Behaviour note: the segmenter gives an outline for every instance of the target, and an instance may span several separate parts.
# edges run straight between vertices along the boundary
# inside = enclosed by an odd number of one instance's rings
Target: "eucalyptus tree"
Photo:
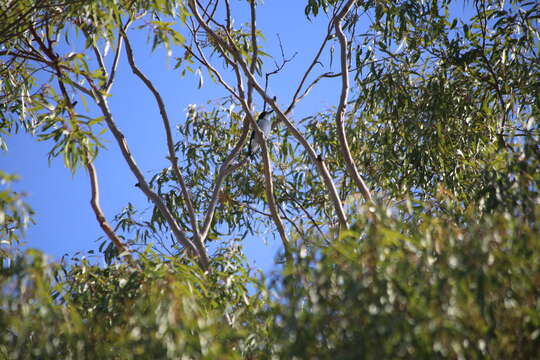
[[[54,144],[49,156],[62,156],[68,169],[86,168],[91,184],[91,205],[100,226],[111,241],[113,253],[129,253],[128,236],[149,240],[171,232],[179,251],[197,260],[203,268],[209,267],[208,242],[227,235],[241,237],[261,229],[276,230],[287,257],[297,238],[316,231],[322,238],[346,229],[355,202],[395,204],[408,197],[437,204],[431,211],[461,213],[472,207],[480,213],[502,208],[535,220],[534,209],[538,200],[538,77],[538,10],[532,2],[378,1],[309,1],[298,21],[324,16],[326,25],[318,50],[306,64],[289,97],[269,93],[267,80],[278,77],[294,58],[270,56],[257,21],[264,13],[266,4],[260,2],[198,1],[95,0],[40,8],[17,36],[7,38],[2,45],[2,129],[8,131],[21,127]],[[109,103],[118,71],[131,71],[155,101],[166,140],[168,166],[149,180],[137,163],[129,143]],[[132,27],[148,31],[151,49],[162,48],[175,60],[174,73],[207,75],[229,95],[225,100],[207,107],[192,105],[181,123],[175,124],[160,89],[137,63],[138,56],[129,32]],[[151,218],[142,224],[134,219],[137,209],[128,206],[116,219],[116,228],[111,225],[99,205],[98,175],[93,161],[103,147],[100,132],[105,127],[112,134],[141,191],[154,207]],[[334,105],[313,110],[308,116],[297,118],[293,110],[312,90],[330,80],[339,80],[339,94]],[[256,99],[275,113],[273,132],[268,138],[257,125]],[[250,162],[245,150],[252,130],[260,146],[260,162]],[[126,57],[128,70],[119,67],[121,57]],[[244,15],[247,20],[244,25],[234,21]],[[65,51],[67,41],[77,50]],[[453,15],[462,5],[464,15]],[[500,170],[511,169],[510,176]]]
[[[272,94],[266,85],[282,75],[296,58],[287,56],[285,30],[274,59],[258,25],[269,5],[253,0],[241,1],[89,0],[82,3],[22,0],[0,5],[0,11],[26,15],[13,34],[1,26],[1,139],[21,128],[52,144],[50,158],[61,157],[72,172],[84,167],[90,179],[91,206],[108,240],[107,261],[123,253],[125,261],[100,267],[75,257],[69,265],[48,264],[44,255],[32,250],[0,268],[0,327],[0,353],[7,357],[136,358],[150,354],[158,358],[440,358],[532,358],[540,346],[539,276],[540,153],[538,120],[540,101],[538,47],[540,10],[534,1],[393,1],[309,0],[298,21],[317,18],[326,22],[319,46],[287,94]],[[120,72],[132,73],[155,102],[165,140],[167,167],[148,178],[133,155],[138,144],[130,141],[109,101],[121,90],[114,87]],[[151,49],[174,60],[171,73],[212,79],[228,96],[207,103],[190,105],[179,123],[153,79],[139,64],[140,55],[130,28],[147,31]],[[103,148],[103,128],[112,135],[137,184],[152,206],[151,216],[141,222],[140,210],[129,205],[110,222],[101,209],[95,157],[108,155]],[[261,232],[275,233],[282,241],[287,262],[268,282],[254,279],[237,247],[224,247],[209,257],[210,242]],[[0,236],[13,244],[33,213],[9,187],[0,193]],[[318,88],[331,81],[338,83],[335,103],[304,113],[294,111]],[[174,256],[156,255],[148,249],[133,259],[131,239],[159,243],[170,235],[177,244],[162,243]],[[264,110],[274,123],[271,132],[256,120]],[[247,154],[250,133],[259,146],[252,159]],[[7,184],[16,178],[0,172],[0,180]]]

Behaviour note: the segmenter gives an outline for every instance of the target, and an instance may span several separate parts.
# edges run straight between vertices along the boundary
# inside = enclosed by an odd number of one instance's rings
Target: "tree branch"
[[[153,84],[142,72],[135,63],[133,52],[129,39],[121,27],[121,35],[124,39],[126,46],[126,51],[129,64],[134,74],[141,79],[141,80],[151,92],[157,102],[166,135],[166,139],[169,157],[168,158],[170,162],[177,181],[180,184],[183,196],[185,200],[196,244],[199,247],[203,245],[198,242],[201,242],[196,215],[192,201],[183,177],[178,166],[178,160],[176,156],[170,123],[164,102],[160,94]]]
[[[98,64],[99,67],[103,73],[103,76],[108,80],[109,76],[105,63],[104,59],[99,49],[94,42],[93,44],[92,42],[92,48],[96,57]],[[88,39],[88,35],[85,34],[87,39]]]
[[[219,193],[224,180],[233,172],[247,162],[247,159],[231,166],[230,163],[238,156],[246,141],[250,129],[248,121],[245,121],[240,139],[239,140],[236,145],[225,160],[221,165],[218,171],[215,182],[211,198],[206,213],[202,227],[201,236],[202,240],[206,238],[210,229],[213,218],[219,197]]]
[[[312,161],[316,166],[330,194],[341,226],[348,227],[347,219],[334,183],[322,157],[317,155],[314,150],[305,138],[278,107],[275,100],[266,94],[253,75],[250,71],[246,63],[243,58],[239,53],[237,49],[223,41],[202,19],[199,14],[194,1],[190,0],[189,4],[198,22],[213,39],[220,44],[232,54],[238,65],[242,68],[242,72],[247,76],[248,81],[252,83],[255,89],[272,107],[279,116],[279,119],[285,123],[290,131],[306,150]],[[246,106],[245,110],[250,116],[250,120],[256,129],[257,137],[262,135],[255,121],[249,112],[249,110]]]
[[[92,161],[90,152],[85,144],[81,144],[83,151],[85,165],[88,171],[91,185],[91,199],[90,203],[99,225],[114,245],[120,254],[127,253],[126,259],[133,264],[129,250],[125,246],[107,221],[99,203],[99,189],[97,173]],[[76,117],[74,105],[70,100],[63,80],[65,77],[62,69],[59,64],[60,60],[58,56],[52,51],[52,45],[49,40],[48,48],[31,25],[30,30],[42,50],[48,56],[51,63],[56,72],[58,84],[60,88],[64,102],[71,120],[72,126],[76,126]],[[66,127],[67,132],[73,130]],[[95,54],[100,55],[99,51]]]
[[[318,51],[313,60],[304,74],[292,99],[290,104],[284,114],[287,115],[291,112],[294,107],[309,91],[310,87],[305,91],[302,97],[298,98],[300,92],[311,71],[315,65],[319,63],[319,59],[330,37],[331,31],[331,26],[329,26],[325,38],[322,43]]]
[[[272,171],[269,156],[268,148],[262,132],[252,114],[248,104],[243,96],[244,92],[240,78],[239,79],[238,86],[240,102],[254,129],[262,150],[264,166],[264,172],[266,184],[266,194],[272,216],[282,240],[288,258],[290,258],[290,247],[288,239],[276,205],[273,190]],[[215,33],[201,17],[198,11],[198,8],[194,0],[190,0],[189,4],[199,24],[205,29],[206,33],[212,37],[215,41],[229,51],[238,62],[238,53],[236,49],[228,44]],[[242,70],[245,74],[250,73],[245,62],[241,59]],[[239,75],[238,63],[231,63],[238,77]],[[253,75],[249,80],[254,81]]]
[[[250,67],[250,71],[253,73],[256,69],[258,53],[258,49],[256,31],[256,0],[250,0],[251,28],[251,39],[253,51],[252,52],[252,57]],[[248,82],[247,98],[247,102],[250,109],[252,108],[253,92],[253,85]]]
[[[117,45],[114,58],[113,63],[111,67],[110,75],[106,85],[105,89],[107,93],[110,92],[116,73],[120,57],[122,47],[123,37],[122,38],[120,31],[118,35]],[[124,27],[122,31],[126,31],[130,24],[130,22],[128,22]]]
[[[274,222],[277,227],[285,249],[285,255],[287,259],[292,261],[292,256],[290,246],[290,242],[286,234],[285,229],[280,217],[274,195],[274,190],[272,176],[272,170],[267,142],[262,132],[256,123],[254,118],[252,120],[256,127],[256,136],[259,138],[263,157],[264,171],[266,195]],[[247,112],[247,102],[245,105],[246,110]],[[252,117],[251,114],[248,116]]]
[[[196,247],[192,241],[188,239],[161,198],[155,193],[150,188],[130,151],[125,137],[116,124],[110,111],[107,100],[104,95],[97,87],[89,75],[84,75],[92,88],[94,98],[103,113],[106,122],[114,137],[118,144],[124,158],[130,169],[136,178],[138,182],[139,187],[143,192],[158,209],[169,225],[175,237],[180,244],[187,248],[189,254],[197,256],[198,262],[203,269],[208,269],[209,263],[209,259],[206,250]]]
[[[226,178],[233,172],[245,164],[247,160],[242,161],[234,165],[230,165],[233,160],[237,157],[244,145],[250,128],[249,121],[244,121],[243,129],[239,141],[219,168],[216,178],[212,194],[206,213],[201,232],[201,239],[205,240],[210,229],[217,204],[221,187]],[[197,36],[193,29],[191,29],[195,45],[200,56],[195,55],[191,48],[185,46],[185,49],[210,71],[214,73],[220,83],[240,102],[244,97],[242,80],[236,67],[235,72],[237,78],[238,86],[240,93],[237,93],[228,83],[224,81],[222,76],[216,68],[212,66],[205,56],[198,41]],[[235,65],[231,63],[234,68]]]
[[[88,158],[86,160],[86,167],[88,171],[91,185],[91,191],[92,193],[90,202],[98,223],[104,232],[111,241],[115,246],[120,254],[123,253],[127,253],[128,262],[131,258],[129,252],[121,240],[116,234],[113,229],[107,221],[103,212],[100,206],[99,199],[100,198],[99,191],[99,187],[97,174],[93,162]],[[85,155],[88,157],[89,154]]]
[[[351,177],[362,194],[366,202],[372,202],[372,198],[369,190],[359,173],[352,157],[346,136],[343,119],[346,109],[349,88],[348,61],[348,49],[347,40],[342,29],[342,23],[344,16],[350,11],[356,0],[349,0],[345,5],[342,11],[338,14],[334,20],[334,25],[340,45],[341,61],[341,72],[342,86],[340,99],[336,114],[336,127],[342,155],[344,157],[348,173]]]

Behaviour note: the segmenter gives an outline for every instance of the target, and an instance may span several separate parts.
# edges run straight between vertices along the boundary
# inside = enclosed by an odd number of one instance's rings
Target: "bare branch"
[[[138,181],[138,186],[143,192],[158,209],[165,219],[178,242],[184,246],[192,256],[197,254],[197,259],[200,265],[204,269],[208,269],[209,264],[209,260],[206,249],[195,246],[193,242],[188,239],[161,198],[155,193],[150,188],[130,151],[125,137],[116,124],[110,111],[106,97],[97,87],[90,76],[86,75],[87,80],[92,88],[94,97],[104,116],[107,124],[118,144],[124,158],[130,169]]]
[[[251,40],[253,52],[252,50],[252,57],[250,67],[250,71],[254,74],[257,65],[258,49],[256,31],[256,0],[250,0],[251,28]],[[253,85],[248,82],[247,98],[247,102],[250,109],[252,108],[253,92]]]
[[[300,95],[296,94],[295,96],[296,98],[291,104],[287,110],[288,111],[294,107],[294,105],[300,101],[309,94],[309,93],[318,82],[324,78],[333,78],[342,76],[341,72],[339,73],[327,72],[320,75],[316,78],[307,86],[305,91]],[[380,62],[386,61],[389,57],[379,59],[368,62],[364,62],[362,66],[364,66]],[[350,72],[354,71],[358,71],[361,67],[356,68],[347,70]]]
[[[228,31],[230,31],[232,27],[231,17],[230,4],[230,0],[225,0],[226,8],[226,26]]]
[[[91,185],[91,189],[92,193],[90,202],[98,223],[107,236],[115,246],[120,254],[127,253],[128,262],[131,258],[129,252],[121,240],[107,221],[103,212],[100,206],[99,199],[99,190],[98,179],[96,171],[94,165],[91,160],[88,158],[86,160],[86,167],[88,171]],[[89,154],[85,155],[88,157]]]
[[[298,96],[291,104],[289,108],[287,110],[292,109],[296,103],[300,101],[309,94],[309,93],[313,88],[321,79],[326,78],[331,78],[336,77],[342,75],[340,74],[336,74],[329,72],[320,75],[310,83],[307,87],[305,91],[300,96],[296,95],[294,96]]]
[[[176,179],[181,187],[182,193],[186,203],[190,219],[195,241],[200,242],[198,225],[195,210],[188,190],[183,177],[178,166],[178,160],[176,156],[170,123],[164,102],[161,95],[150,80],[142,72],[135,63],[133,52],[130,42],[125,32],[121,28],[121,36],[123,37],[126,44],[126,52],[130,66],[135,75],[138,76],[151,92],[157,102],[165,131],[169,157],[168,158],[171,164]],[[203,244],[196,244],[199,246]]]
[[[330,37],[331,33],[331,26],[329,26],[325,37],[318,51],[313,60],[304,74],[300,83],[292,99],[290,104],[284,114],[287,115],[291,112],[294,107],[301,99],[298,98],[300,92],[310,73],[315,66],[315,65],[319,63],[319,59]],[[309,92],[310,88],[308,87],[309,90],[305,90],[303,97]]]
[[[278,64],[274,58],[275,69],[272,71],[265,74],[265,93],[266,91],[270,76],[274,75],[278,73],[284,68],[286,64],[290,62],[295,58],[298,53],[299,52],[295,52],[290,58],[286,58],[285,56],[283,47],[281,39],[279,35],[280,34],[276,34],[278,38],[278,41],[281,53],[281,64]],[[251,73],[255,73],[252,71],[251,69]]]
[[[86,88],[83,86],[74,81],[70,81],[70,85],[82,92],[91,97],[94,98],[93,91],[92,93],[91,89]],[[71,70],[70,68],[63,66],[60,67],[65,68]]]
[[[299,228],[294,219],[292,219],[288,216],[286,212],[283,208],[278,202],[277,205],[282,214],[283,214],[283,218],[290,223],[293,228],[294,226],[294,228],[300,236],[305,237],[305,232],[301,229]]]
[[[123,39],[120,32],[119,32],[117,41],[117,45],[114,58],[113,63],[111,67],[110,75],[105,88],[106,92],[110,92],[110,90],[114,81],[115,76],[119,61],[122,47]],[[126,31],[130,24],[130,22],[128,22],[124,27],[122,31]],[[122,26],[121,23],[120,26]]]
[[[256,133],[260,140],[261,139],[260,143],[263,157],[264,170],[264,174],[266,185],[265,187],[267,200],[270,208],[273,220],[277,227],[285,249],[285,254],[288,260],[292,260],[290,246],[290,242],[287,236],[282,222],[280,217],[274,195],[274,190],[272,176],[272,169],[270,159],[268,146],[262,132],[256,123],[254,118],[252,119],[256,127]],[[247,102],[244,106],[247,108]]]
[[[240,138],[236,145],[225,160],[221,165],[218,171],[215,182],[212,194],[204,220],[201,233],[201,238],[205,239],[209,232],[219,197],[219,193],[224,180],[233,172],[247,162],[247,159],[231,166],[232,161],[236,158],[244,146],[250,129],[248,121],[245,121]]]
[[[293,203],[299,207],[313,224],[316,228],[322,237],[325,238],[325,234],[319,226],[317,222],[304,206],[294,197],[289,195],[287,195],[288,198],[293,201]]]
[[[103,74],[103,75],[106,79],[109,77],[107,69],[105,63],[104,59],[98,47],[97,47],[95,43],[92,43],[92,48],[96,57],[98,64],[99,67]],[[85,36],[88,38],[88,35]]]
[[[341,72],[342,86],[340,99],[336,114],[336,125],[339,143],[340,143],[341,152],[344,157],[348,173],[352,177],[363,196],[366,202],[372,202],[372,198],[369,189],[358,172],[356,165],[352,157],[346,136],[343,118],[345,114],[349,89],[348,60],[348,49],[347,40],[342,29],[342,21],[344,17],[350,10],[354,4],[356,0],[349,0],[345,5],[342,11],[338,14],[334,20],[334,25],[340,45],[341,61]]]

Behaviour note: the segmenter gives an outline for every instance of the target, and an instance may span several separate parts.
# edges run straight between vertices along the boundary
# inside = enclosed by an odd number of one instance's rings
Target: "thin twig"
[[[110,90],[113,84],[115,78],[116,72],[119,62],[122,47],[123,39],[120,32],[118,34],[117,45],[113,62],[111,66],[111,69],[109,78],[106,85],[105,89],[107,93],[111,91]],[[124,27],[122,31],[126,31],[129,26],[131,22],[129,20]]]
[[[256,31],[256,0],[250,0],[249,3],[250,3],[251,25],[251,33],[252,57],[250,67],[250,71],[254,74],[257,65],[258,49]],[[248,82],[247,98],[247,102],[250,109],[252,108],[253,96],[253,85]]]
[[[298,54],[298,52],[295,52],[290,58],[286,58],[285,56],[283,47],[281,39],[279,35],[280,34],[276,34],[278,41],[280,49],[281,55],[281,64],[278,64],[274,58],[275,69],[272,71],[265,74],[265,93],[267,90],[267,88],[270,76],[274,75],[282,71],[286,64],[292,61]],[[266,108],[266,101],[264,104],[264,111]],[[252,69],[251,71],[252,75],[254,72]]]
[[[304,238],[305,238],[305,234],[296,224],[294,220],[289,218],[282,206],[278,203],[277,204],[279,208],[279,209],[283,215],[284,219],[286,220],[294,227],[298,234]]]
[[[329,26],[325,37],[319,49],[311,63],[306,71],[303,76],[292,99],[290,104],[284,114],[287,115],[289,114],[300,99],[298,99],[299,94],[312,69],[319,63],[319,59],[330,37],[331,33],[331,26]],[[305,93],[307,94],[307,90]]]
[[[101,52],[94,42],[93,44],[92,42],[92,48],[97,59],[98,65],[102,72],[105,79],[109,77],[108,73],[103,56],[102,56]],[[86,34],[86,38],[88,39],[90,35]]]
[[[313,224],[319,232],[324,239],[325,237],[325,235],[321,228],[319,226],[317,222],[304,206],[296,199],[294,197],[287,194],[287,197],[295,203],[304,213]]]

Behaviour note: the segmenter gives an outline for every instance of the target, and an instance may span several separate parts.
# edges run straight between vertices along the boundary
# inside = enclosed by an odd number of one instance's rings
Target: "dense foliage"
[[[294,253],[294,262],[272,275],[267,288],[263,278],[250,276],[242,258],[234,248],[218,253],[213,260],[216,271],[206,275],[191,264],[183,263],[176,258],[164,259],[148,253],[140,255],[141,271],[136,271],[124,265],[114,265],[103,268],[91,265],[85,260],[75,260],[71,265],[49,264],[42,254],[32,251],[16,259],[10,267],[3,269],[0,281],[4,295],[0,307],[0,325],[5,330],[0,337],[0,354],[9,359],[52,358],[79,359],[108,358],[130,359],[147,358],[184,358],[219,359],[252,358],[300,359],[417,358],[459,358],[532,359],[540,348],[540,229],[506,213],[499,213],[476,219],[472,213],[458,220],[445,216],[434,217],[417,213],[426,209],[417,203],[391,210],[360,208],[352,229],[329,245],[319,238],[308,238]]]
[[[442,358],[460,358],[527,359],[534,358],[540,348],[540,262],[537,256],[540,250],[539,227],[531,228],[527,223],[508,214],[497,214],[476,219],[469,214],[458,221],[446,216],[435,217],[420,215],[411,221],[385,211],[363,211],[351,231],[329,246],[307,246],[298,252],[296,263],[278,276],[274,285],[278,290],[280,300],[271,305],[277,326],[271,333],[277,338],[271,346],[281,358],[321,359]],[[402,212],[408,216],[422,208]]]
[[[297,88],[275,100],[260,80],[281,74],[293,58],[273,59],[265,50],[264,36],[256,26],[256,15],[263,13],[266,5],[252,1],[236,2],[156,1],[91,0],[81,4],[25,0],[0,3],[0,13],[17,26],[1,25],[0,72],[0,145],[4,150],[9,135],[22,129],[51,144],[50,158],[61,157],[72,172],[85,167],[92,185],[92,208],[107,238],[103,245],[105,264],[79,256],[58,264],[36,250],[18,250],[21,233],[31,221],[32,209],[8,186],[17,177],[0,171],[0,292],[0,357],[10,359],[140,359],[151,358],[256,359],[461,358],[533,359],[540,351],[540,154],[538,118],[540,114],[539,8],[534,1],[361,1],[309,0],[299,21],[328,15],[328,30]],[[155,99],[167,140],[167,167],[148,180],[133,158],[129,143],[108,103],[124,51],[129,68]],[[198,76],[202,88],[206,75],[229,94],[204,106],[192,104],[177,125],[152,81],[137,65],[128,27],[148,32],[151,50],[163,47],[176,63],[172,72]],[[110,131],[152,209],[149,216],[130,204],[109,224],[100,206],[94,158],[105,155],[102,138]],[[264,276],[251,269],[241,252],[241,240],[248,235],[254,239],[262,233],[273,233],[284,242],[274,273]],[[340,81],[340,102],[297,119],[292,110],[316,85],[335,79]],[[274,111],[275,127],[267,140],[259,133],[252,107],[259,100]],[[252,163],[243,154],[251,129],[262,147]],[[236,6],[252,16],[248,24],[234,23]]]
[[[248,295],[246,288],[253,282],[239,260],[237,251],[229,250],[214,257],[216,272],[206,275],[195,266],[173,259],[163,259],[148,253],[139,257],[141,269],[137,272],[124,265],[119,265],[102,268],[91,264],[85,259],[72,259],[72,265],[49,264],[46,256],[34,250],[14,259],[10,267],[2,269],[1,286],[4,295],[0,306],[0,324],[3,329],[0,342],[0,354],[7,359],[110,359],[184,358],[227,359],[240,358],[248,349],[251,336],[245,326],[251,316],[261,305],[261,297]]]

